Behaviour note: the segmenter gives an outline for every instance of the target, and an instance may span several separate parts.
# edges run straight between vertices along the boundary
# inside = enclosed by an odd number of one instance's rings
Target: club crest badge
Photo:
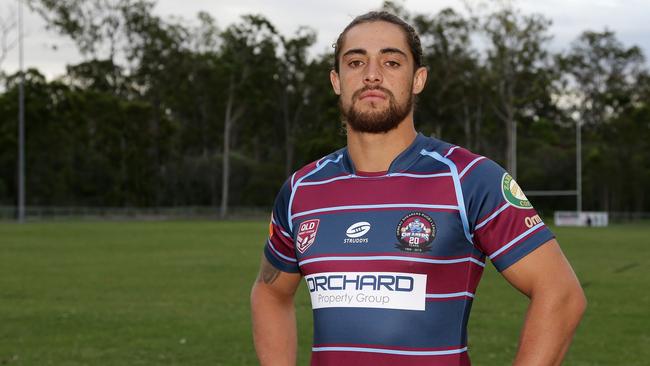
[[[300,224],[296,239],[297,243],[296,247],[300,253],[304,253],[315,241],[318,229],[320,219],[313,219],[305,221]]]
[[[528,209],[532,209],[532,205],[520,187],[510,174],[504,173],[501,184],[502,193],[504,198],[508,202],[513,206],[519,208]]]
[[[432,218],[428,215],[421,212],[411,212],[402,218],[397,226],[396,235],[399,242],[395,247],[403,251],[414,253],[421,253],[431,250],[431,244],[436,235],[436,226]]]

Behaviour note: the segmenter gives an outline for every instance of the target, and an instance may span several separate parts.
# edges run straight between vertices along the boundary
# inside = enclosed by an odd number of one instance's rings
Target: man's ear
[[[425,86],[428,74],[428,71],[426,67],[421,67],[416,70],[416,71],[413,77],[413,87],[412,92],[413,94],[417,94],[421,93]]]
[[[337,72],[331,69],[330,74],[330,79],[332,87],[336,95],[340,95],[341,94],[340,87],[340,81],[339,76]]]

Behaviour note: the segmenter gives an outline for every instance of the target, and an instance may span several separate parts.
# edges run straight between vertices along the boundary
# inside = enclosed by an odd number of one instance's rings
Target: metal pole
[[[579,216],[582,210],[582,153],[581,130],[581,123],[579,119],[576,122],[576,194],[576,206],[577,204],[576,210]]]
[[[517,178],[517,122],[515,119],[512,124],[512,135],[513,133],[512,142],[512,170],[511,174],[514,180],[518,179]]]
[[[24,82],[23,59],[23,17],[22,4],[21,0],[18,0],[18,21],[19,43],[19,70],[20,74],[19,93],[19,109],[18,140],[18,213],[18,222],[23,223],[25,219],[25,155],[24,106]]]

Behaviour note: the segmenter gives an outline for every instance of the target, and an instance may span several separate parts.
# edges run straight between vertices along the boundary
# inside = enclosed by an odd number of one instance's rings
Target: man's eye
[[[363,65],[363,62],[359,60],[352,60],[354,61],[350,61],[348,64],[351,68],[355,68],[360,66]]]
[[[400,63],[399,63],[395,61],[386,61],[385,63],[388,67],[395,68],[400,66]]]

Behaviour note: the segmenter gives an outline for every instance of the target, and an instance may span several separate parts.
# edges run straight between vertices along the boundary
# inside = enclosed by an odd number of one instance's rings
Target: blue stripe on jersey
[[[465,236],[469,243],[473,245],[473,241],[469,229],[469,224],[466,210],[464,201],[463,194],[457,167],[454,162],[447,158],[441,156],[438,152],[434,151],[429,152],[423,149],[419,152],[423,155],[429,156],[449,166],[452,174],[452,178],[454,183],[454,188],[456,192],[456,196],[461,219],[463,226]]]
[[[492,262],[496,269],[500,272],[504,270],[537,248],[555,237],[553,233],[544,225],[540,230],[527,239],[522,243],[516,246],[511,250],[495,258]]]
[[[289,218],[288,222],[290,230],[293,230],[293,224],[291,218],[292,217],[291,213],[291,209],[295,194],[300,185],[301,182],[308,177],[316,173],[325,167],[330,162],[334,163],[338,163],[341,159],[343,155],[339,154],[335,160],[329,159],[325,160],[322,164],[317,163],[317,167],[313,170],[309,172],[297,180],[292,187],[291,194],[288,205],[287,217]]]
[[[327,220],[321,220],[317,235],[314,244],[303,254],[298,257],[308,257],[355,254],[374,255],[392,252],[398,254],[409,255],[394,248],[398,241],[396,232],[400,218],[412,212],[412,210],[402,209],[396,210],[362,212],[344,211],[338,212],[334,215],[328,215]],[[484,255],[475,247],[467,245],[462,233],[463,228],[458,216],[458,211],[440,211],[420,210],[430,216],[438,228],[430,251],[422,254],[433,257],[465,257],[473,255],[479,259]],[[372,225],[365,237],[369,239],[367,244],[345,244],[346,231],[354,222],[366,221]],[[302,220],[294,220],[294,226],[298,227]]]
[[[486,159],[485,157],[481,156],[480,156],[469,163],[460,173],[459,178],[463,178],[463,177],[471,167],[481,160]]]
[[[269,246],[267,241],[267,245],[264,248],[264,253],[267,260],[276,268],[284,272],[294,273],[298,273],[300,270],[298,266],[294,263],[287,261],[282,260],[278,255],[277,251],[273,251]]]
[[[466,344],[466,325],[472,300],[468,297],[445,301],[434,301],[426,302],[426,311],[418,311],[387,309],[359,308],[323,308],[314,310],[314,344],[364,344],[380,346],[395,347],[428,348],[452,347]]]

